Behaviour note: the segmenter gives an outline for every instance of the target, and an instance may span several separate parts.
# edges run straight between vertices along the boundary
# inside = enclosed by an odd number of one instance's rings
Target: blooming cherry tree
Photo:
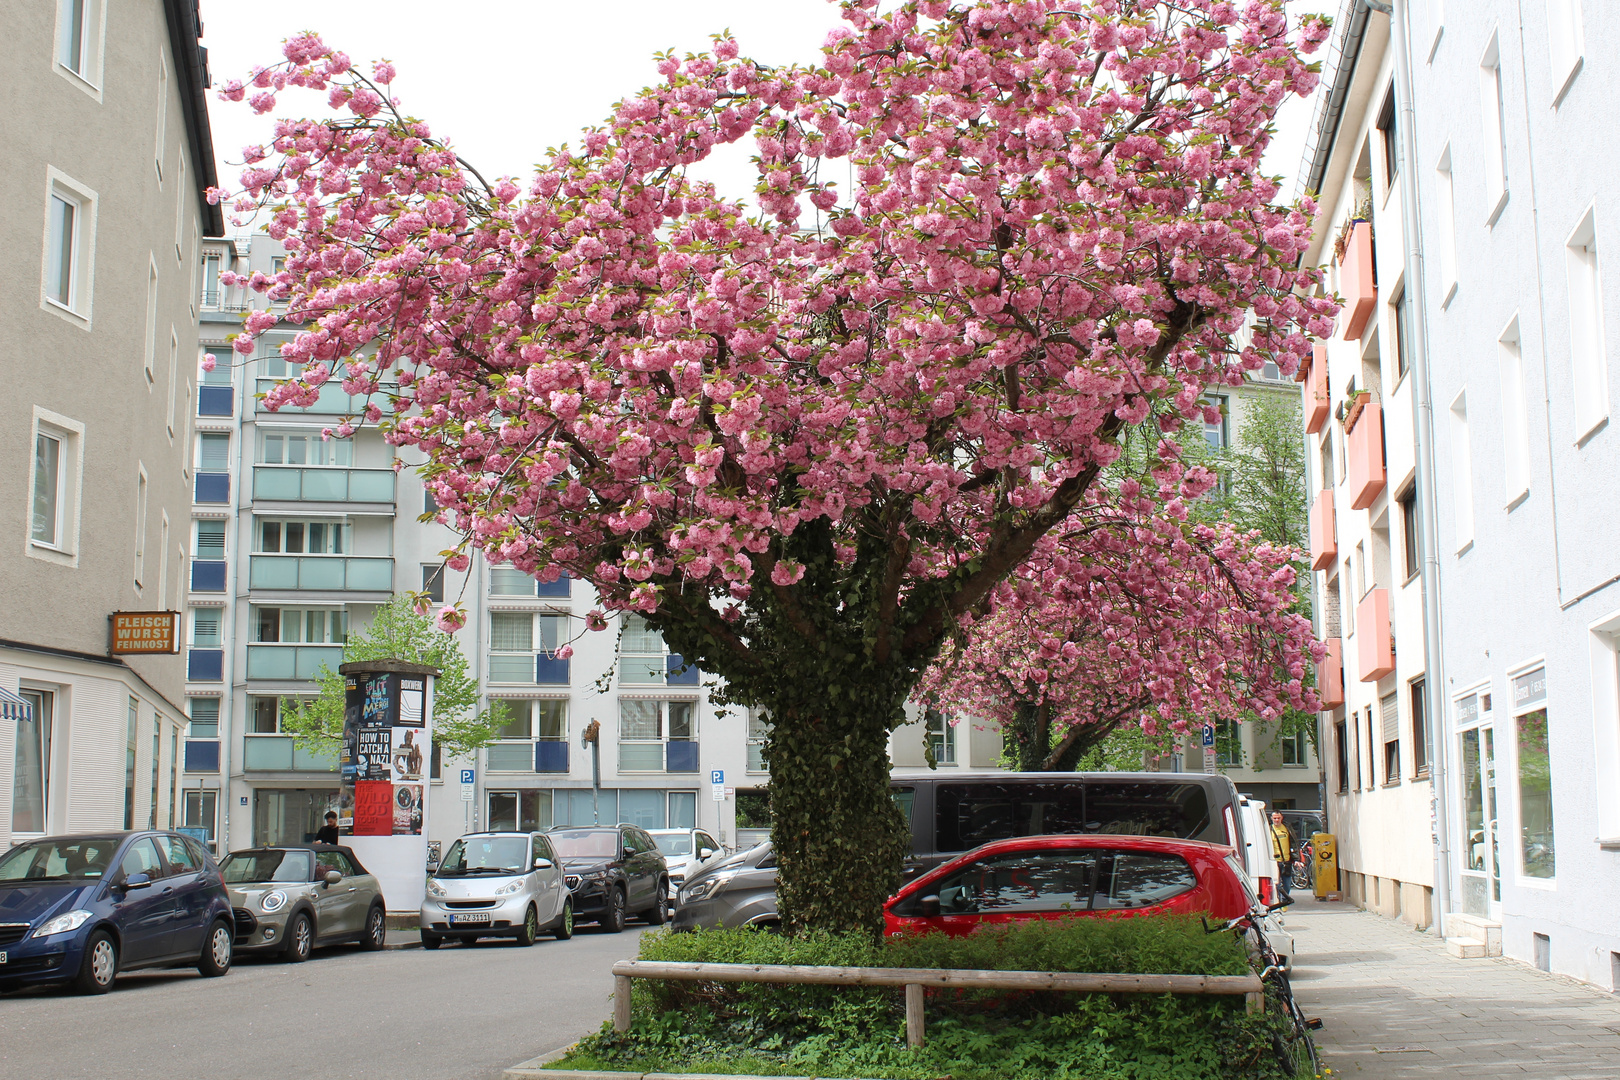
[[[1326,37],[1326,22],[1310,18],[1292,42],[1281,1],[911,0],[880,14],[876,0],[850,0],[816,63],[772,68],[749,61],[723,36],[708,54],[658,60],[659,83],[618,103],[605,125],[551,156],[528,184],[484,178],[393,99],[388,64],[364,74],[312,34],[287,41],[283,61],[222,92],[267,114],[289,87],[325,92],[331,117],[277,122],[269,145],[249,148],[238,213],[263,209],[289,253],[284,274],[252,278],[306,327],[283,351],[304,373],[269,393],[269,407],[308,405],[329,379],[373,402],[352,422],[379,424],[396,445],[419,448],[441,516],[487,557],[547,580],[564,571],[592,582],[608,611],[640,610],[688,660],[724,678],[724,695],[769,711],[773,817],[786,924],[875,929],[909,841],[887,791],[887,738],[936,651],[1048,535],[1071,520],[1133,427],[1163,433],[1168,446],[1151,490],[1174,502],[1205,481],[1180,469],[1172,442],[1210,385],[1234,384],[1269,359],[1290,373],[1334,313],[1313,272],[1296,269],[1315,208],[1277,205],[1277,184],[1257,171],[1278,103],[1317,82],[1302,56]],[[725,198],[689,171],[719,145],[750,141],[758,153],[753,206]],[[234,347],[245,356],[273,316],[252,314]],[[1249,346],[1238,350],[1231,336],[1251,307],[1260,318]]]

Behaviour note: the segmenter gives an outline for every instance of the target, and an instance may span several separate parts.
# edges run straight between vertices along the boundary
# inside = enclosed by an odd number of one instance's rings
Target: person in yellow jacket
[[[1292,903],[1292,898],[1289,890],[1291,877],[1292,845],[1292,835],[1280,812],[1274,812],[1271,816],[1271,827],[1272,851],[1276,866],[1276,889],[1279,902]]]

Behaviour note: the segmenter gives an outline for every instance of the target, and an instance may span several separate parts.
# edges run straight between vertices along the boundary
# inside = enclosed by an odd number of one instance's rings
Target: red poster
[[[355,802],[353,836],[381,836],[392,835],[394,831],[394,811],[393,784],[387,781],[373,781],[361,780],[355,782]]]

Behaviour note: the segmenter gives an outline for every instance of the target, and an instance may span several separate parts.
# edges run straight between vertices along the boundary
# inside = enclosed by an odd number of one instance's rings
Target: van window
[[[1087,831],[1082,790],[1080,783],[1000,783],[940,784],[936,789],[937,852],[966,851],[992,841],[1030,835],[1083,833]]]
[[[1088,780],[1085,785],[1088,830],[1107,834],[1153,836],[1193,840],[1209,826],[1211,818],[1207,792],[1203,786],[1196,784],[1168,784],[1137,782],[1104,782]]]
[[[891,798],[901,811],[905,818],[908,830],[912,827],[915,797],[915,789],[911,787],[891,787]]]

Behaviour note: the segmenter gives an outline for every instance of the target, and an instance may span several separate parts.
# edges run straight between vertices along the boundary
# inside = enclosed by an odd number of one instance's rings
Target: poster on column
[[[352,835],[361,836],[386,836],[395,834],[394,785],[386,781],[376,781],[360,780],[355,783],[355,801],[354,805]]]

